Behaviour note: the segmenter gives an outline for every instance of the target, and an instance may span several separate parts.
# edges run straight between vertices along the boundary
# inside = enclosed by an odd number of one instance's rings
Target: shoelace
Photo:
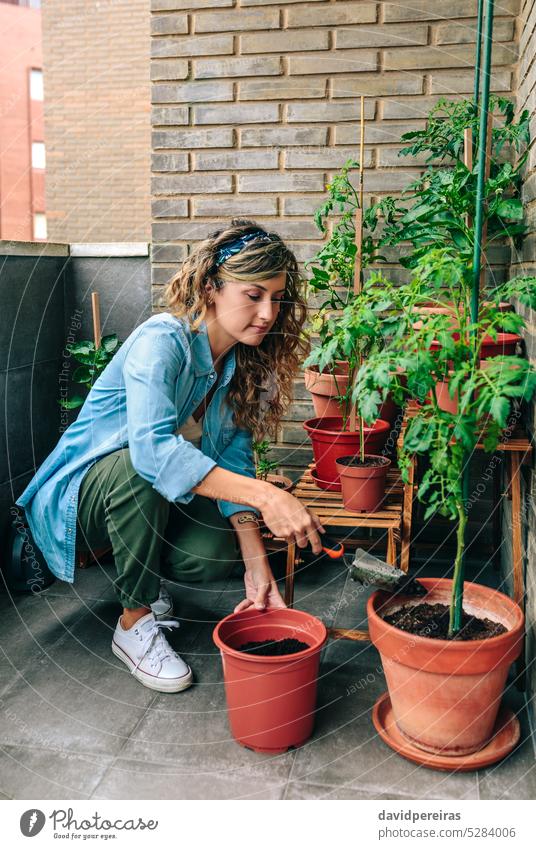
[[[156,652],[157,659],[161,662],[167,657],[176,656],[176,652],[172,650],[161,631],[164,628],[170,629],[179,627],[179,622],[173,618],[168,620],[154,620],[149,624],[143,628],[145,637],[142,648],[142,656],[132,671],[132,675],[136,671],[140,664],[148,653],[154,648]]]

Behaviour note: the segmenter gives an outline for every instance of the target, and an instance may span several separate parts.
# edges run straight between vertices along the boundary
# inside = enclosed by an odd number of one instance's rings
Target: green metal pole
[[[484,60],[482,74],[482,92],[479,127],[477,185],[474,230],[474,245],[472,271],[472,283],[471,316],[473,324],[478,318],[479,294],[479,288],[482,247],[481,243],[483,226],[483,209],[485,178],[487,121],[489,105],[493,24],[494,0],[486,0],[486,11],[484,41]]]
[[[484,187],[485,189],[487,120],[489,105],[491,63],[493,26],[494,0],[486,0],[485,30],[484,37],[484,58],[482,76],[482,93],[479,124],[476,206],[474,224],[474,244],[472,270],[471,313],[471,322],[474,326],[478,319],[482,246]],[[465,551],[464,551],[459,572],[454,603],[454,631],[460,630],[462,622],[463,590],[463,579],[465,568]],[[471,457],[465,456],[462,488],[464,511],[469,498]],[[477,36],[477,56],[475,66],[475,105],[476,107],[479,87],[480,38],[482,3],[479,4],[479,20]],[[470,335],[474,339],[474,330]]]
[[[481,65],[482,31],[484,0],[478,0],[477,22],[476,39],[475,69],[474,82],[474,98],[475,112],[478,108],[478,106],[480,87],[480,69]],[[474,146],[476,146],[476,139],[473,140]]]

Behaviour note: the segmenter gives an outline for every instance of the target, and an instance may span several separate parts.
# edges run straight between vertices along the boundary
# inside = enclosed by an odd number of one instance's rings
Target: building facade
[[[2,71],[0,75],[0,240],[27,241],[44,241],[48,236],[45,199],[45,179],[46,151],[43,116],[43,84],[40,3],[33,0],[26,2],[7,2],[0,0],[0,54],[2,58]]]

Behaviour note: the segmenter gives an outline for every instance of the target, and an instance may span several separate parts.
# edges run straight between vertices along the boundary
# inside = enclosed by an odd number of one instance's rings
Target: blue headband
[[[253,240],[258,239],[271,241],[270,237],[266,232],[259,230],[247,234],[221,248],[218,252],[214,265],[219,266],[231,256],[240,252],[247,243]]]

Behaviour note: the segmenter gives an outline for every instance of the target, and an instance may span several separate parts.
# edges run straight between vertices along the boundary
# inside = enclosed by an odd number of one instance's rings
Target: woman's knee
[[[169,513],[169,502],[155,489],[150,481],[142,477],[133,466],[129,450],[125,448],[118,452],[118,457],[109,479],[108,490],[106,494],[109,500],[123,501],[125,497],[132,498],[140,505],[150,505]]]
[[[229,575],[240,554],[236,533],[229,523],[219,515],[217,508],[207,510],[205,504],[204,509],[204,521],[199,521],[199,515],[193,521],[191,516],[184,523],[182,527],[169,535],[169,539],[165,548],[164,566],[170,575],[180,580],[206,583],[215,580],[219,580]]]

